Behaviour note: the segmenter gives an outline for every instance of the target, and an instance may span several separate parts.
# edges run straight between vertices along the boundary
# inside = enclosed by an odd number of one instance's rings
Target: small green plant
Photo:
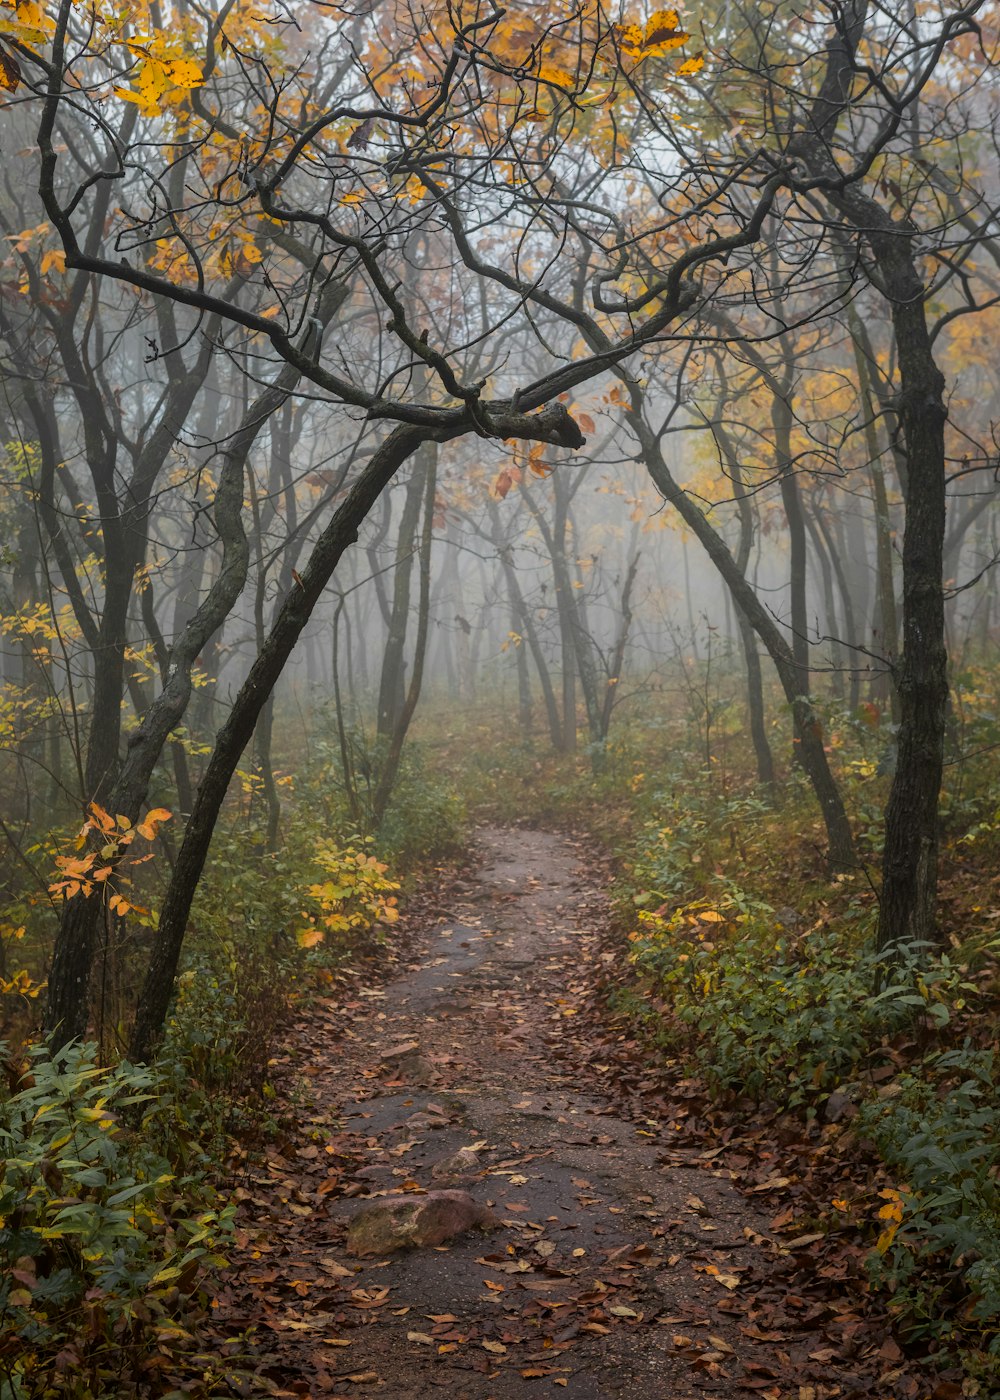
[[[230,1233],[233,1208],[221,1205],[201,1173],[178,1174],[176,1163],[160,1149],[169,1145],[172,1104],[157,1072],[125,1063],[103,1069],[96,1062],[93,1043],[67,1045],[55,1062],[41,1046],[32,1049],[23,1086],[0,1104],[0,1400],[111,1396],[141,1369],[152,1333],[184,1310],[206,1272],[225,1263],[219,1252]]]

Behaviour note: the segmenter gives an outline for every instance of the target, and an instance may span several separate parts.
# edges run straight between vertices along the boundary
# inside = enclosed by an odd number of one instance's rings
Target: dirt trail
[[[309,1080],[313,1105],[297,1142],[270,1156],[267,1174],[247,1189],[247,1209],[257,1214],[240,1266],[240,1282],[224,1301],[219,1321],[254,1326],[263,1379],[273,1394],[497,1400],[556,1392],[578,1400],[682,1400],[699,1395],[795,1397],[788,1373],[800,1375],[805,1400],[856,1393],[850,1384],[816,1381],[817,1365],[806,1358],[823,1340],[807,1326],[797,1338],[769,1332],[759,1304],[781,1248],[770,1236],[766,1199],[743,1197],[714,1155],[675,1147],[657,1122],[628,1121],[598,1093],[600,1061],[586,1086],[576,1081],[571,1058],[559,1058],[578,1008],[580,947],[606,919],[606,901],[584,867],[586,850],[568,839],[538,832],[481,829],[479,870],[446,894],[446,913],[426,933],[424,957],[382,990],[363,994],[353,1020],[332,1001],[304,1026],[290,1063]],[[377,1259],[351,1259],[344,1245],[350,1218],[387,1192],[418,1192],[444,1186],[463,1188],[494,1210],[501,1224],[488,1235],[474,1230],[442,1248],[424,1248]],[[435,1179],[434,1167],[463,1147],[476,1151],[472,1169],[459,1179]]]

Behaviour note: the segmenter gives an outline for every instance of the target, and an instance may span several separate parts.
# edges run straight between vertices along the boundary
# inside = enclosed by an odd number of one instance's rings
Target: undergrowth
[[[223,1251],[231,1235],[234,1208],[221,1200],[209,1181],[209,1162],[194,1133],[178,1134],[177,1104],[162,1073],[124,1063],[106,1069],[95,1063],[94,1044],[65,1046],[57,1062],[35,1046],[20,1087],[0,1104],[0,1398],[7,1400],[124,1395],[160,1365],[159,1343],[172,1337],[209,1270],[224,1265]]]

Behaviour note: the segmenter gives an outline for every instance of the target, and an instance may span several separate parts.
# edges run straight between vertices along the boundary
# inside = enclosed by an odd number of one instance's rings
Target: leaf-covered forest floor
[[[600,986],[622,961],[611,942],[606,865],[589,845],[540,831],[483,827],[477,833],[478,861],[413,906],[401,960],[382,986],[361,985],[310,1003],[291,1030],[279,1070],[288,1132],[248,1169],[242,1188],[237,1252],[214,1303],[212,1326],[234,1393],[321,1397],[372,1396],[485,1400],[559,1392],[575,1399],[684,1400],[705,1395],[803,1400],[869,1396],[953,1400],[961,1386],[906,1362],[863,1278],[861,1242],[810,1228],[851,1171],[865,1171],[855,1152],[837,1153],[837,1125],[777,1137],[771,1124],[712,1111],[695,1083],[653,1070],[626,1028],[607,1015]],[[422,1205],[438,1190],[463,1192],[494,1214],[495,1225],[401,1252],[358,1257],[359,1216],[394,1195]],[[444,1197],[452,1226],[471,1211],[465,1198]]]

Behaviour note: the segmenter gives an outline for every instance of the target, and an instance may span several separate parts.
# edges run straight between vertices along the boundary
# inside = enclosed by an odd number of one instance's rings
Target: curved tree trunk
[[[774,760],[767,735],[761,664],[755,633],[746,613],[724,577],[727,594],[733,600],[746,668],[748,722],[757,765],[758,781],[766,788],[773,788],[775,781]],[[714,433],[733,482],[734,498],[738,511],[740,531],[734,563],[739,574],[745,578],[753,547],[754,531],[754,514],[744,477],[742,464],[734,442],[719,421],[715,426]]]
[[[935,937],[939,800],[947,720],[948,682],[944,622],[943,552],[946,516],[945,403],[943,376],[935,360],[926,314],[926,284],[919,267],[922,251],[918,227],[907,217],[896,218],[879,200],[856,185],[844,185],[832,151],[837,126],[850,105],[869,8],[867,0],[851,0],[844,7],[828,49],[827,69],[805,129],[792,143],[791,153],[802,160],[810,175],[825,185],[825,198],[855,232],[863,255],[870,248],[873,265],[869,278],[888,303],[893,326],[899,377],[898,412],[906,458],[900,466],[906,509],[903,549],[903,652],[897,671],[900,711],[897,763],[886,811],[878,944],[884,955],[906,945],[930,943]]]

